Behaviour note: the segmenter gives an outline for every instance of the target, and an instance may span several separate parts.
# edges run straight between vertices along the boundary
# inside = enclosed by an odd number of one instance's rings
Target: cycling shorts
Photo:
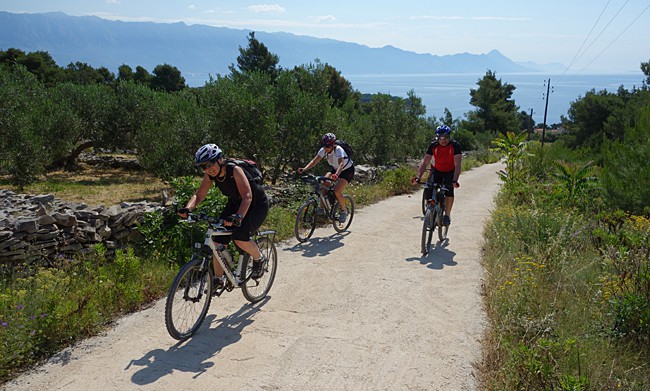
[[[269,204],[268,200],[265,196],[264,199],[256,204],[251,206],[242,220],[241,225],[238,227],[234,228],[232,236],[218,236],[214,237],[216,242],[220,242],[226,244],[231,240],[248,241],[252,239],[252,234],[260,228],[268,214],[269,210]],[[229,201],[221,212],[220,218],[224,219],[234,214],[236,214],[239,207],[239,202],[233,202]]]
[[[454,176],[454,171],[446,172],[441,172],[434,169],[428,179],[428,185],[432,185],[433,183],[446,184],[448,189],[447,194],[448,197],[454,197],[454,188],[453,184]]]
[[[345,179],[348,183],[349,184],[352,180],[354,177],[355,170],[353,164],[352,166],[342,171],[339,177]],[[333,174],[337,171],[333,167],[329,172]]]

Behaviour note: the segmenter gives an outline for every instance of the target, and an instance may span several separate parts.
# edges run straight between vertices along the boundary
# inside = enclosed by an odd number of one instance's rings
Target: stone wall
[[[8,190],[0,190],[0,268],[5,268],[24,263],[48,264],[57,258],[70,257],[76,253],[90,252],[95,244],[102,242],[109,250],[113,250],[125,242],[142,240],[142,236],[136,227],[141,222],[145,213],[161,209],[160,204],[147,202],[127,203],[105,207],[91,207],[85,204],[64,202],[51,195],[35,195],[17,194]]]

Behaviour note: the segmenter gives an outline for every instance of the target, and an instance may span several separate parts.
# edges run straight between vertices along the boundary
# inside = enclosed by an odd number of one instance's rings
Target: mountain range
[[[103,66],[115,73],[120,65],[126,64],[132,67],[141,66],[151,72],[157,65],[168,64],[179,68],[189,86],[201,86],[212,76],[229,74],[228,66],[235,63],[241,47],[247,47],[250,30],[177,23],[134,22],[112,21],[93,16],[72,16],[62,13],[17,14],[0,11],[0,50],[15,48],[28,52],[47,51],[61,67],[79,61],[97,68]],[[280,59],[280,66],[286,68],[312,63],[317,59],[334,67],[344,75],[364,74],[485,73],[488,69],[499,73],[563,71],[564,67],[560,64],[517,63],[504,56],[496,49],[486,54],[463,53],[450,55],[439,55],[417,53],[390,46],[374,48],[354,43],[292,34],[283,32],[271,33],[256,31],[254,36]]]

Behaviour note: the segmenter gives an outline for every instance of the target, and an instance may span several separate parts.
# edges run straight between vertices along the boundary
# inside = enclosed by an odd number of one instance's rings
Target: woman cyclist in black
[[[232,239],[237,246],[251,256],[253,260],[252,278],[257,279],[263,275],[263,267],[264,258],[258,247],[251,237],[252,233],[258,230],[264,221],[269,211],[269,204],[268,199],[261,185],[251,180],[250,175],[233,163],[226,162],[221,149],[215,144],[206,144],[195,153],[195,164],[203,170],[204,174],[203,179],[199,187],[192,196],[184,209],[179,210],[179,215],[186,218],[188,212],[197,207],[206,196],[213,183],[228,198],[228,202],[222,211],[219,218],[224,220],[224,226],[233,227]],[[217,261],[213,260],[215,275],[219,277],[223,275],[223,271]]]

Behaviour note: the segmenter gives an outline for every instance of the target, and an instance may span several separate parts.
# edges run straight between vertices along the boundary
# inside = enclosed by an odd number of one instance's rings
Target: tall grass
[[[641,390],[650,388],[650,347],[649,343],[650,262],[648,251],[650,240],[650,220],[643,216],[630,216],[624,213],[595,213],[606,208],[590,186],[579,191],[567,192],[567,182],[581,184],[580,178],[586,178],[586,163],[575,170],[556,165],[557,171],[546,172],[541,180],[533,164],[537,159],[527,156],[519,162],[524,178],[512,174],[506,178],[519,178],[498,195],[497,206],[485,230],[484,265],[486,270],[485,300],[491,325],[484,341],[483,384],[486,389],[567,390],[607,390],[612,389]]]
[[[79,258],[75,261],[63,261],[58,267],[40,268],[22,276],[4,276],[0,282],[0,382],[7,380],[21,369],[27,367],[75,342],[98,332],[118,316],[135,311],[163,295],[176,272],[175,267],[167,263],[161,263],[154,259],[144,259],[136,256],[132,250],[118,251],[113,259],[106,258],[102,246],[97,246],[95,254]]]

